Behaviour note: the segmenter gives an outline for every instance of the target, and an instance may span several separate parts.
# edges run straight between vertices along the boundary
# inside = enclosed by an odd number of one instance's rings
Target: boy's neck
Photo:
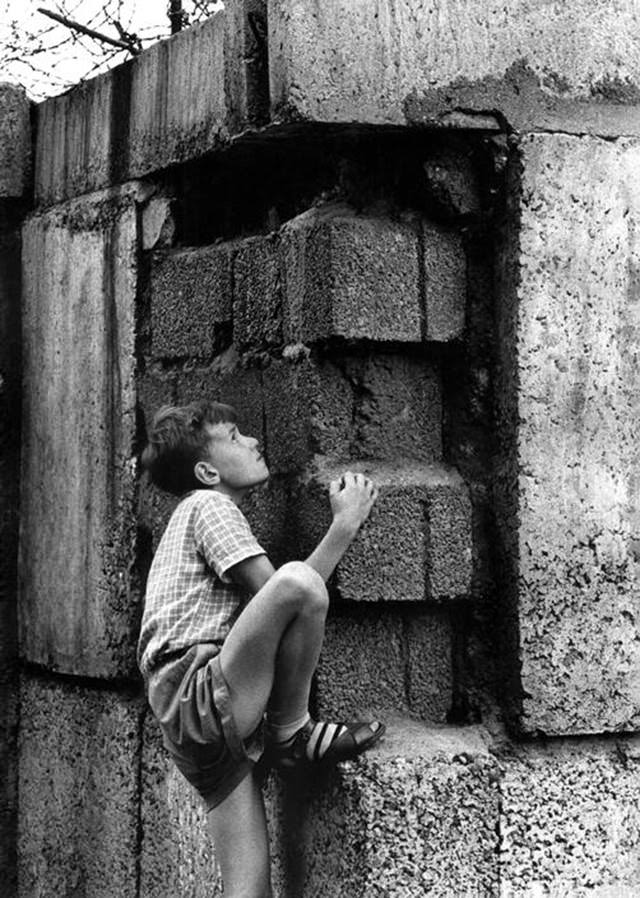
[[[249,488],[238,489],[234,489],[223,482],[211,487],[211,490],[228,496],[236,505],[240,505],[242,501],[249,491]]]

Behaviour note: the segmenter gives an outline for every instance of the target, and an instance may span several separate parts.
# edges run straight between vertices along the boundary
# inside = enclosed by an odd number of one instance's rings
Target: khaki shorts
[[[151,673],[148,683],[148,700],[154,714],[160,723],[164,744],[178,769],[203,798],[208,810],[221,803],[251,771],[262,752],[261,732],[257,731],[244,742],[239,736],[232,713],[228,687],[221,670],[218,644],[206,643],[191,647],[182,654],[162,664]]]

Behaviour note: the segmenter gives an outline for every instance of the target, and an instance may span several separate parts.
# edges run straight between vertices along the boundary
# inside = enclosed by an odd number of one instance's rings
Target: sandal
[[[353,759],[376,744],[384,734],[386,727],[382,723],[375,721],[371,723],[359,721],[337,724],[309,721],[286,743],[271,743],[265,752],[266,758],[272,767],[282,770],[290,770],[304,766],[315,766],[330,767],[340,762]]]

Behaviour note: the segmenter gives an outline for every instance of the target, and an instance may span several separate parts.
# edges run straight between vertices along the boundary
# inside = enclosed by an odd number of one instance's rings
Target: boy
[[[147,685],[149,703],[162,728],[164,742],[178,768],[201,795],[208,809],[208,828],[214,840],[227,898],[268,898],[271,894],[267,832],[262,794],[252,767],[261,754],[261,724],[266,711],[265,752],[268,762],[282,770],[333,764],[356,756],[377,742],[385,730],[380,722],[337,724],[312,721],[308,708],[311,680],[320,654],[328,602],[325,583],[367,517],[378,495],[375,487],[364,475],[347,473],[329,486],[333,520],[324,538],[305,562],[290,562],[275,571],[238,507],[249,490],[267,481],[269,472],[256,440],[238,432],[234,409],[221,403],[204,401],[181,407],[163,407],[154,419],[142,461],[155,485],[182,498],[160,542],[149,573],[139,646],[139,663]]]

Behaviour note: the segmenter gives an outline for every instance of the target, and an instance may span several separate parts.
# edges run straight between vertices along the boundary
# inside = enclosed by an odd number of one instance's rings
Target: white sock
[[[308,711],[298,719],[282,724],[274,724],[267,714],[267,721],[268,733],[271,739],[277,743],[288,742],[310,719],[310,715]]]

